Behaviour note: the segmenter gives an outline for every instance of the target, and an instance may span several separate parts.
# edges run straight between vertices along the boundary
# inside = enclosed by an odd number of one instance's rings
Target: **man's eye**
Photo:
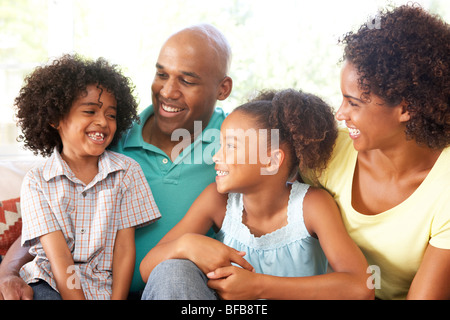
[[[195,83],[188,81],[185,79],[180,80],[185,84],[190,85],[195,85]]]

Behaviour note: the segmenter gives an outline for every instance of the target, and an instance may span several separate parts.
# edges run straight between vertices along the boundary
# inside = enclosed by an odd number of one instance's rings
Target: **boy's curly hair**
[[[441,149],[447,147],[450,143],[450,26],[437,16],[429,14],[418,5],[404,5],[389,11],[381,12],[377,18],[379,27],[368,24],[363,24],[356,33],[349,32],[341,41],[345,46],[343,59],[351,63],[357,70],[359,77],[359,86],[363,92],[362,99],[367,100],[372,93],[380,97],[390,106],[394,106],[405,100],[406,108],[411,117],[406,126],[406,134],[409,139],[413,139],[419,144],[435,149]]]
[[[290,167],[290,173],[297,167],[300,171],[307,170],[312,170],[319,172],[325,169],[329,160],[338,134],[336,121],[331,107],[321,99],[315,95],[292,89],[277,91],[263,91],[255,98],[249,102],[236,108],[233,112],[240,111],[253,117],[257,125],[261,129],[279,129],[280,145],[284,144],[288,146],[291,160]]]
[[[56,146],[61,152],[62,142],[58,132],[52,125],[56,126],[69,112],[75,99],[85,93],[88,85],[102,86],[115,96],[117,103],[117,129],[111,145],[116,144],[124,131],[131,127],[132,122],[139,119],[137,113],[137,103],[133,94],[134,87],[129,79],[120,73],[117,66],[109,63],[104,58],[100,58],[95,61],[84,58],[78,55],[65,55],[46,66],[36,68],[25,80],[25,84],[20,91],[19,95],[15,100],[16,113],[17,121],[22,130],[22,134],[18,137],[18,141],[24,141],[26,147],[36,153],[48,157]]]

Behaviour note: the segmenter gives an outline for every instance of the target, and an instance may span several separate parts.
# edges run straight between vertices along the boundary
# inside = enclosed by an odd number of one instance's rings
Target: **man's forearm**
[[[28,251],[28,247],[21,247],[21,237],[19,237],[13,244],[8,251],[4,257],[0,266],[0,278],[5,275],[15,275],[19,276],[19,272],[21,267],[25,264],[33,259],[33,257]]]

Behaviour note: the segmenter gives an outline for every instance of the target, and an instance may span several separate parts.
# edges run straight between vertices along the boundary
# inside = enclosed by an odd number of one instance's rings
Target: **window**
[[[339,76],[340,69],[338,62],[342,55],[342,49],[337,43],[340,36],[356,28],[388,3],[402,4],[408,1],[372,0],[368,1],[350,0],[335,1],[331,0],[304,1],[294,0],[244,0],[222,1],[197,0],[183,1],[177,0],[151,1],[143,0],[1,0],[0,5],[0,157],[15,157],[29,154],[16,141],[18,131],[14,119],[13,103],[23,83],[23,78],[37,66],[48,62],[64,53],[76,52],[91,58],[103,57],[121,66],[124,73],[131,78],[136,86],[136,92],[142,110],[152,102],[150,88],[154,73],[154,65],[160,48],[166,38],[175,31],[189,25],[201,22],[213,23],[226,35],[232,46],[233,54],[231,74],[234,84],[232,96],[219,105],[229,111],[246,100],[256,90],[267,88],[297,88],[317,94],[336,108],[340,103]],[[445,0],[423,0],[418,2],[425,8],[442,16],[446,21],[450,21],[450,3]]]

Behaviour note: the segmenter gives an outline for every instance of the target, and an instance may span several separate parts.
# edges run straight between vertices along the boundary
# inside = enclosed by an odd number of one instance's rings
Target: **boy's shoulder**
[[[124,154],[109,150],[106,150],[105,153],[106,153],[108,157],[110,162],[119,168],[124,169],[128,169],[130,168],[139,166],[138,162],[130,157],[125,155]]]

